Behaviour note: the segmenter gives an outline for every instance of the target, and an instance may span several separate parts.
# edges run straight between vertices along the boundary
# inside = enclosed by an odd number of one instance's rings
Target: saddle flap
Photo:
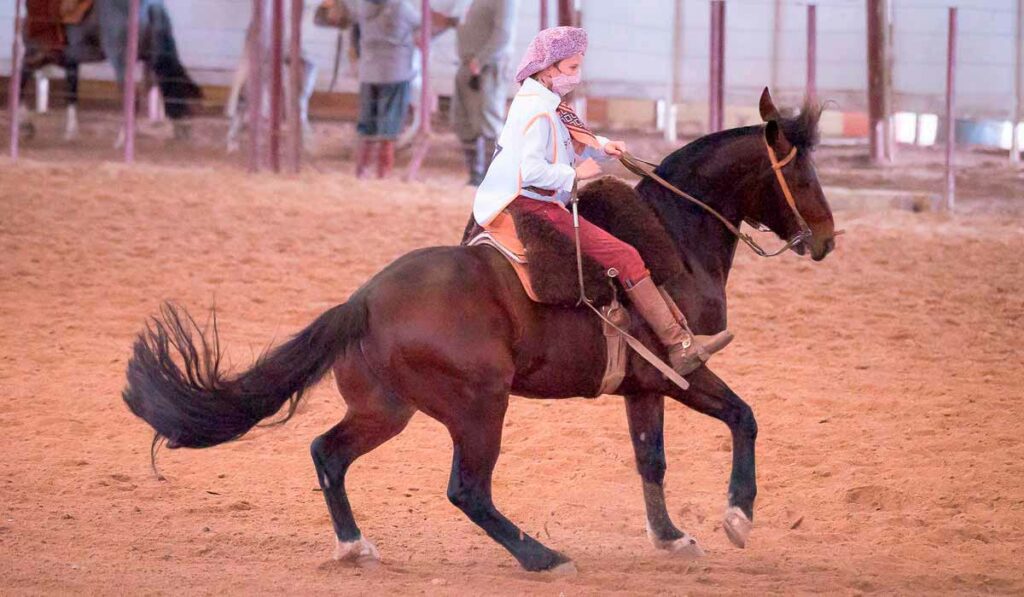
[[[527,262],[525,246],[523,244],[518,235],[513,217],[506,211],[502,211],[491,223],[484,227],[485,231],[491,234],[492,238],[504,248],[521,259],[523,263]]]
[[[535,302],[543,302],[534,290],[528,268],[528,262],[525,248],[517,234],[513,218],[506,212],[502,212],[491,223],[465,243],[468,246],[488,246],[496,250],[511,264],[525,291],[529,298]]]

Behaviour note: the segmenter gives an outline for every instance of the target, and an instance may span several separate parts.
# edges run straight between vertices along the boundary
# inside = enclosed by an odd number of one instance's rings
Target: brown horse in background
[[[342,421],[312,442],[311,453],[337,536],[336,559],[378,559],[377,549],[359,532],[345,490],[345,473],[356,459],[400,433],[417,410],[439,420],[449,431],[455,448],[447,497],[531,572],[573,566],[568,558],[525,533],[501,514],[491,499],[491,477],[500,452],[502,428],[510,393],[537,399],[595,395],[602,376],[605,357],[601,326],[589,310],[536,304],[528,298],[507,261],[487,247],[433,247],[409,253],[383,269],[342,304],[327,311],[296,336],[260,358],[248,371],[229,377],[222,373],[216,327],[206,336],[183,310],[169,306],[136,341],[123,397],[131,411],[146,420],[171,447],[203,448],[236,439],[289,402],[289,417],[305,391],[332,369],[348,409]],[[809,154],[816,141],[819,111],[808,106],[795,118],[780,117],[765,89],[760,106],[765,124],[708,135],[674,152],[656,169],[659,175],[681,189],[704,200],[737,226],[744,220],[760,222],[786,240],[801,232],[772,171],[765,145],[766,140],[779,156],[798,151],[783,173],[813,234],[798,249],[822,260],[834,246],[834,223]],[[649,536],[656,547],[693,557],[703,553],[695,540],[672,524],[664,499],[664,395],[724,422],[732,433],[733,458],[724,528],[733,544],[744,547],[750,530],[756,492],[754,448],[757,428],[752,409],[706,366],[687,376],[691,386],[686,392],[664,379],[651,365],[633,356],[618,394],[623,395],[638,469],[642,478]],[[673,238],[687,274],[667,284],[697,334],[710,334],[726,325],[725,286],[737,244],[735,236],[706,213],[645,178],[637,187],[642,199],[653,208]],[[631,331],[650,347],[662,347],[636,316]]]

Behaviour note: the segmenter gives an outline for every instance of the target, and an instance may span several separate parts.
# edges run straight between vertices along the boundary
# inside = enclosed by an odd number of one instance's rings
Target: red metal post
[[[253,8],[250,33],[248,96],[250,142],[249,163],[249,171],[256,172],[261,170],[263,164],[262,157],[262,130],[263,76],[264,6],[265,0],[252,0]]]
[[[954,163],[955,153],[955,80],[957,21],[957,8],[950,7],[949,12],[947,60],[946,113],[946,198],[945,208],[951,212],[955,205],[955,167]]]
[[[135,76],[138,59],[139,21],[139,6],[140,0],[129,0],[129,7],[126,49],[124,59],[123,94],[125,142],[124,140],[125,162],[130,164],[134,162],[135,152],[136,86]]]
[[[1016,17],[1015,54],[1015,98],[1014,109],[1012,113],[1010,153],[1010,162],[1018,165],[1021,161],[1021,152],[1022,148],[1021,137],[1022,130],[1021,123],[1024,118],[1024,0],[1018,0]]]
[[[431,20],[431,10],[429,0],[422,0],[422,25],[420,29],[421,69],[421,95],[419,108],[420,112],[420,130],[418,134],[418,142],[414,148],[408,171],[405,180],[415,180],[418,176],[420,168],[430,147],[432,99],[430,88],[430,44],[432,36]]]
[[[807,76],[806,89],[807,98],[811,101],[815,101],[817,96],[816,79],[816,70],[817,30],[816,5],[810,3],[807,8],[807,61],[806,72]]]
[[[304,5],[303,0],[291,0],[290,43],[289,55],[290,59],[290,87],[291,91],[287,114],[289,134],[287,150],[287,167],[290,172],[299,173],[301,166],[301,150],[303,133],[300,112],[300,107],[304,64],[302,57],[301,29]]]
[[[279,172],[281,164],[281,127],[284,54],[283,50],[284,22],[284,0],[272,0],[272,14],[271,35],[272,39],[271,62],[269,132],[269,166],[275,172]]]
[[[725,0],[711,0],[710,52],[709,95],[709,132],[714,132],[722,130],[724,126],[724,65],[725,33]]]
[[[21,0],[14,0],[15,5],[14,30],[11,59],[12,71],[9,80],[9,94],[10,136],[10,157],[12,161],[17,161],[19,154],[19,121],[21,74],[20,52],[21,32]]]
[[[885,141],[888,118],[887,94],[886,87],[889,82],[886,38],[887,20],[886,0],[867,0],[867,35],[869,140],[871,160],[877,164],[885,162]]]
[[[549,4],[548,0],[539,0],[540,6],[540,30],[546,29],[548,26],[548,20]]]
[[[576,13],[574,0],[558,0],[558,24],[561,26],[575,26],[575,17]]]

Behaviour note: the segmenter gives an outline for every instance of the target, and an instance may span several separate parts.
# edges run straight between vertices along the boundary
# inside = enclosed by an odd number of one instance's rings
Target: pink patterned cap
[[[586,30],[565,25],[541,30],[530,43],[517,71],[516,80],[520,84],[527,78],[560,61],[578,54],[584,54],[587,48],[588,40]]]

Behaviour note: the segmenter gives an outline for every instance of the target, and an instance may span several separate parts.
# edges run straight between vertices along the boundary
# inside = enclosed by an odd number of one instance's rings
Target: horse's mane
[[[802,151],[812,151],[820,141],[819,123],[824,106],[806,99],[799,111],[787,110],[778,121],[787,140]],[[703,136],[681,147],[666,158],[662,166],[671,172],[673,163],[688,162],[694,157],[705,152],[713,146],[727,140],[756,133],[762,129],[763,124],[731,129]]]
[[[786,138],[800,150],[812,150],[818,145],[820,138],[819,123],[824,108],[823,104],[815,103],[806,98],[801,108],[796,114],[789,113],[778,121]]]

